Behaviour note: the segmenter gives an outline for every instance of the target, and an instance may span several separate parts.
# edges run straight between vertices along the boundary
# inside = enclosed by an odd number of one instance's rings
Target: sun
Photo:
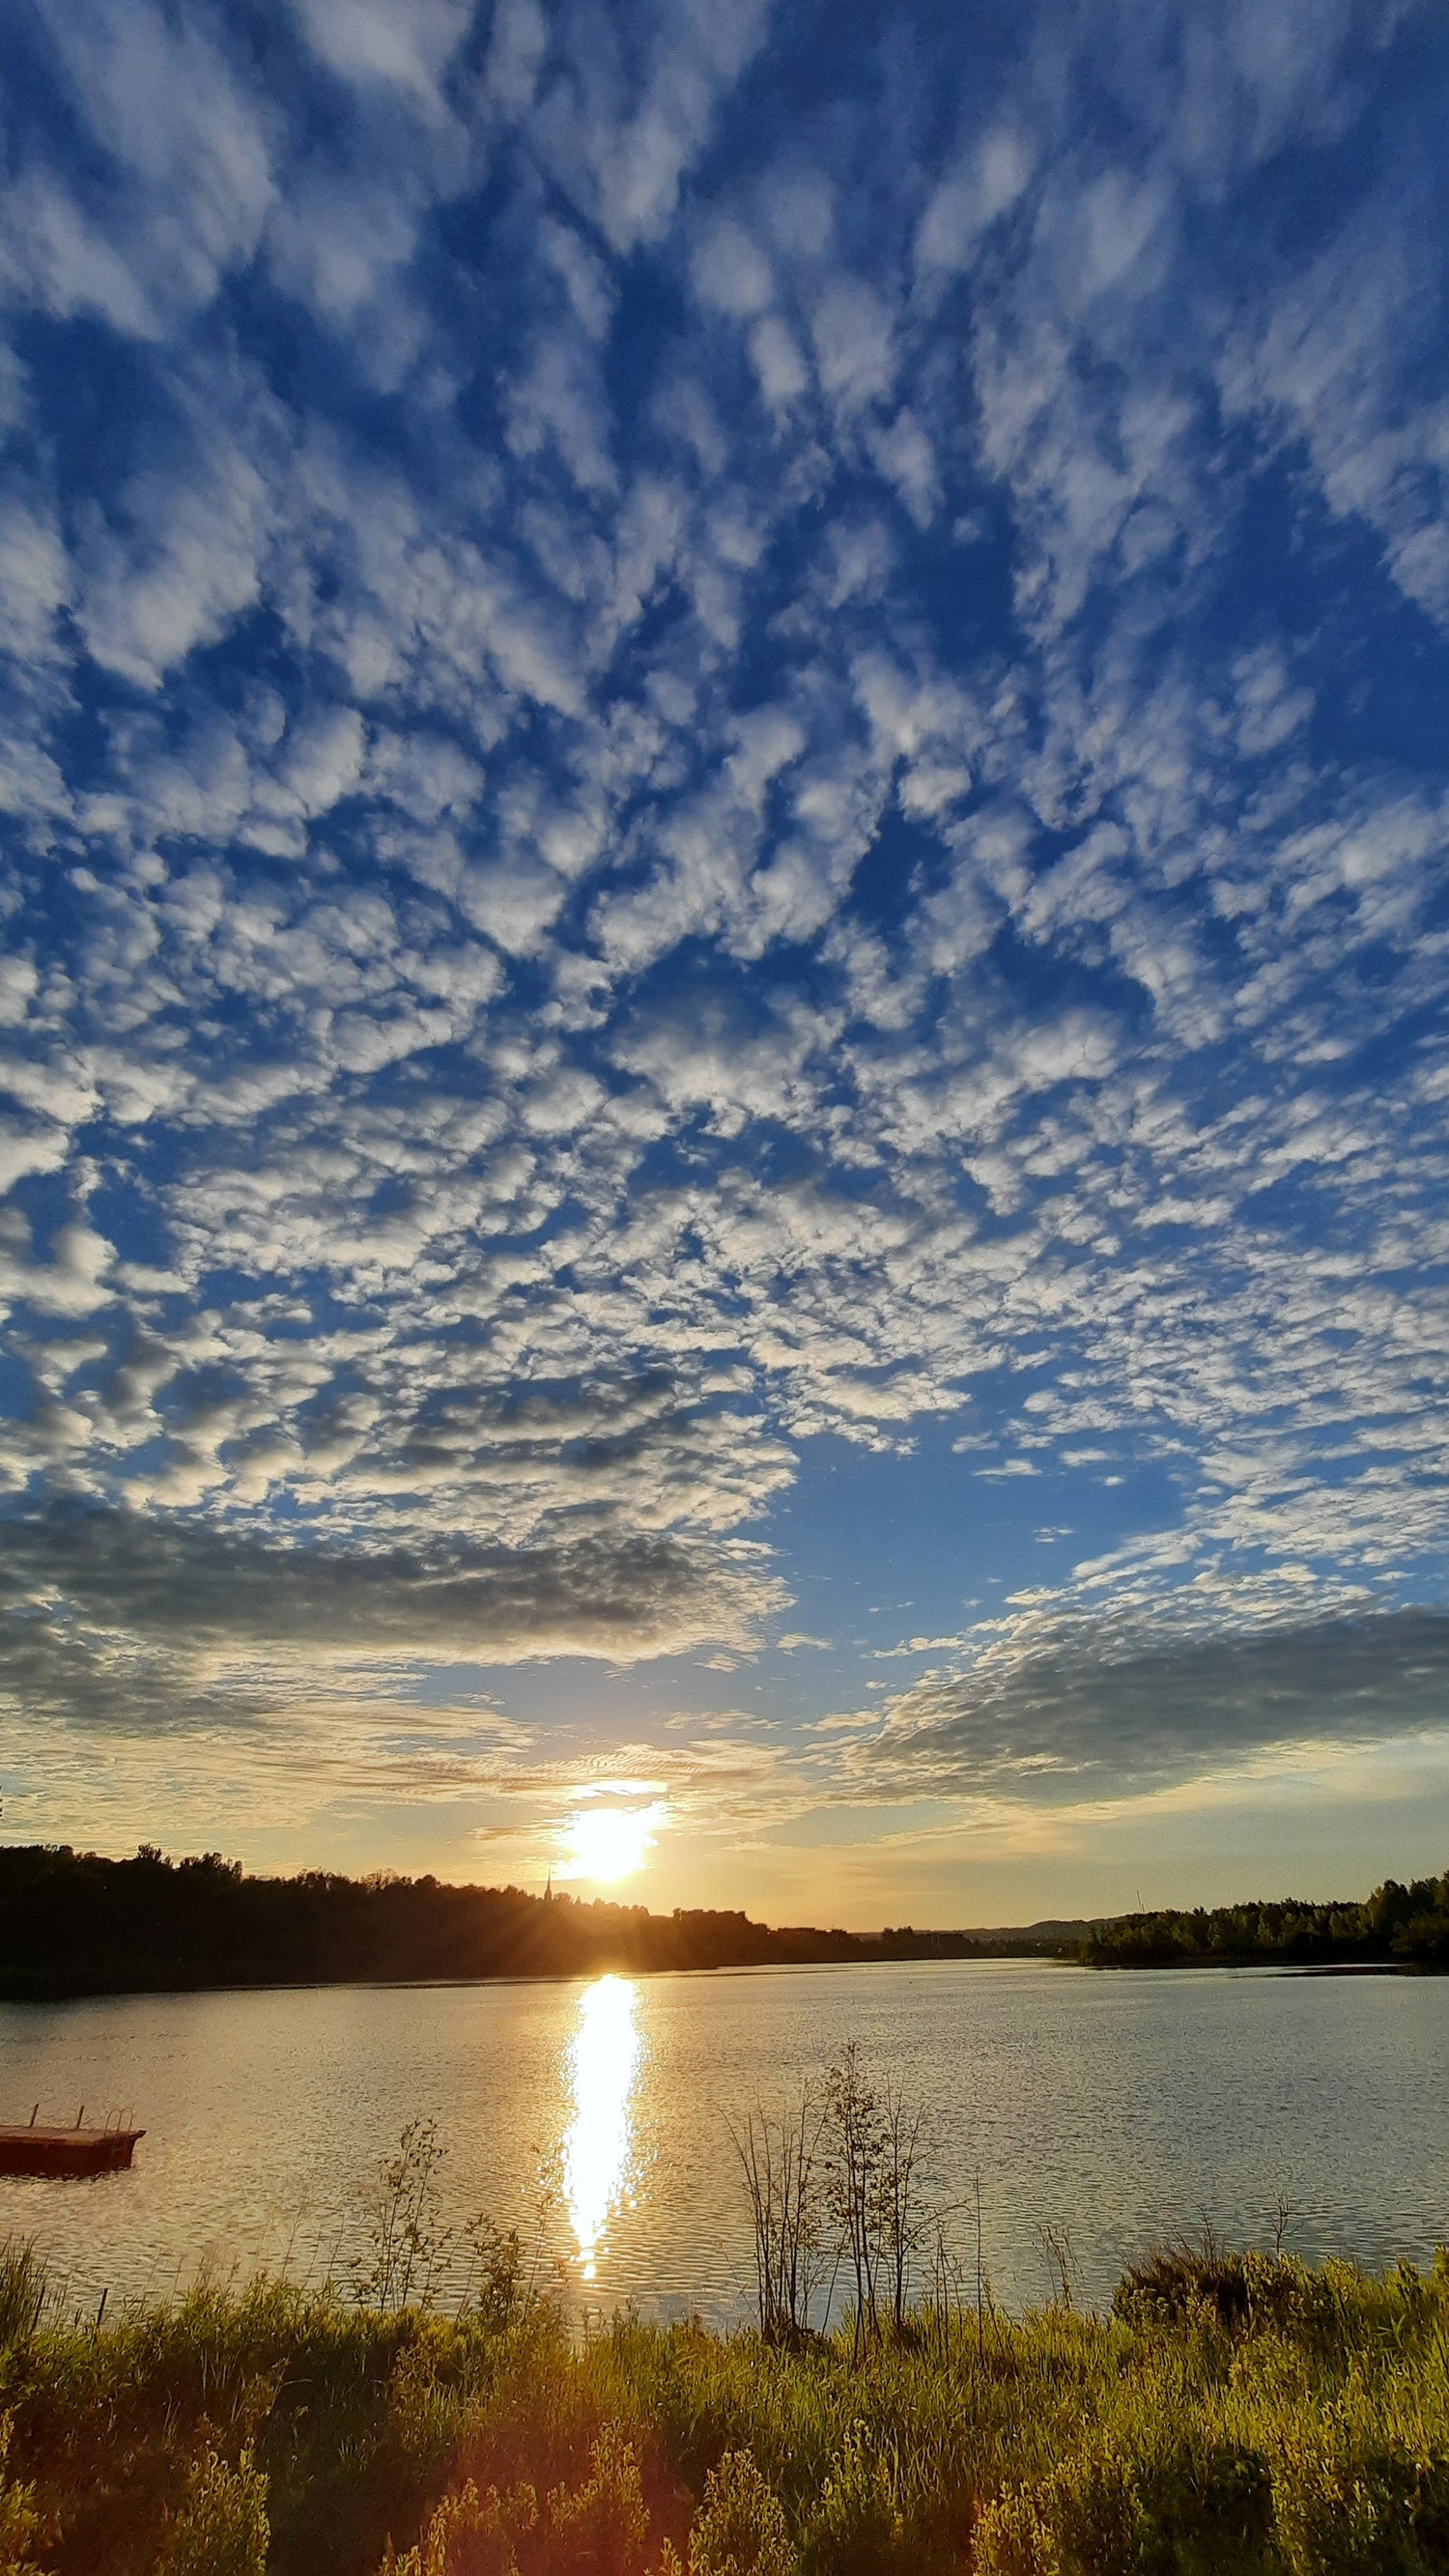
[[[562,1836],[569,1863],[566,1874],[609,1884],[638,1872],[655,1842],[655,1829],[663,1812],[657,1804],[642,1808],[626,1809],[605,1806],[581,1808],[569,1819]]]

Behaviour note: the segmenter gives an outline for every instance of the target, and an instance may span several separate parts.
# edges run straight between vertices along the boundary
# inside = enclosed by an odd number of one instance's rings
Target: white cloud
[[[795,400],[809,385],[809,373],[796,340],[780,317],[769,313],[753,326],[749,340],[750,352],[765,402],[773,409],[780,409]]]
[[[83,1217],[71,1219],[56,1230],[44,1258],[33,1257],[28,1227],[19,1211],[12,1208],[0,1214],[0,1293],[11,1306],[20,1301],[39,1312],[66,1317],[87,1316],[108,1303],[114,1292],[105,1282],[115,1260],[114,1246]]]
[[[727,219],[714,222],[704,234],[694,254],[693,273],[696,290],[706,303],[739,320],[764,312],[772,301],[773,284],[769,262],[757,241],[739,222]]]
[[[169,19],[147,0],[78,0],[74,7],[41,0],[40,12],[68,82],[72,107],[88,128],[96,158],[110,164],[105,179],[92,177],[88,205],[38,159],[38,129],[31,128],[31,157],[0,213],[0,262],[9,266],[15,287],[57,316],[97,313],[122,332],[155,340],[178,318],[206,306],[228,271],[245,266],[256,250],[275,192],[270,128],[277,123],[228,56],[221,29],[203,8]]]
[[[822,292],[812,314],[812,334],[823,391],[849,411],[888,396],[895,378],[896,362],[891,316],[882,296],[863,278],[843,276],[831,280]]]
[[[50,659],[58,648],[54,625],[59,611],[70,602],[71,570],[54,516],[41,513],[17,498],[0,515],[0,649],[31,663]]]
[[[1031,178],[1035,155],[1029,139],[1017,128],[1002,125],[975,144],[965,162],[937,185],[921,218],[916,240],[916,259],[920,271],[956,271],[967,267],[982,233],[1020,199]]]
[[[123,495],[118,521],[94,524],[83,549],[78,621],[94,660],[143,687],[155,688],[195,647],[217,642],[260,597],[263,559],[270,540],[273,497],[264,471],[242,445],[220,440],[205,453],[184,459],[179,472],[138,474]]]
[[[431,112],[438,112],[438,82],[447,62],[467,31],[471,16],[470,0],[413,0],[402,13],[380,0],[294,0],[295,11],[307,42],[319,59],[346,81],[359,84],[376,83],[402,90]]]
[[[99,315],[118,330],[144,337],[160,337],[160,324],[147,294],[123,258],[56,179],[32,169],[0,195],[0,277],[8,302],[33,305],[55,316]]]
[[[579,4],[571,11],[571,80],[547,92],[537,110],[538,137],[561,184],[580,197],[616,252],[659,239],[674,214],[683,175],[708,140],[718,108],[763,40],[767,13],[763,0],[744,0],[727,12],[712,11],[703,0],[686,0],[677,9],[642,9],[631,31],[632,79],[622,79],[614,36],[603,11]]]

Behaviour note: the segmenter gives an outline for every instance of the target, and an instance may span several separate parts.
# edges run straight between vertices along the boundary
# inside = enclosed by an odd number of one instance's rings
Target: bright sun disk
[[[640,1870],[656,1839],[654,1830],[663,1810],[654,1805],[640,1809],[593,1807],[577,1810],[564,1829],[563,1839],[573,1875],[603,1882],[617,1881]]]

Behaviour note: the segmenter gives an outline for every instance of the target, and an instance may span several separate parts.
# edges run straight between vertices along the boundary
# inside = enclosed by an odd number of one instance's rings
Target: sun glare
[[[564,1829],[563,1840],[570,1865],[569,1874],[608,1884],[638,1872],[655,1843],[655,1830],[663,1811],[656,1805],[640,1809],[592,1807],[578,1809]]]
[[[633,2125],[631,2099],[641,2052],[641,2039],[635,2023],[636,1988],[631,1981],[609,1973],[586,1987],[580,1999],[578,2024],[568,2052],[574,2110],[563,2148],[564,2187],[583,2279],[592,2282],[610,2216],[626,2195],[632,2161]]]

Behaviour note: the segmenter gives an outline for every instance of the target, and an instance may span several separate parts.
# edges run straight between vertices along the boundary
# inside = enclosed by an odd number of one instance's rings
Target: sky
[[[0,922],[0,1781],[3,1839],[226,1852],[255,1867],[391,1868],[592,1893],[618,1810],[635,1818],[631,1901],[742,1906],[771,1920],[969,1925],[1282,1892],[1331,1895],[1449,1863],[1449,1134],[1449,530],[1449,25],[1401,0],[1028,0],[1011,10],[744,0],[12,0],[0,20]]]

